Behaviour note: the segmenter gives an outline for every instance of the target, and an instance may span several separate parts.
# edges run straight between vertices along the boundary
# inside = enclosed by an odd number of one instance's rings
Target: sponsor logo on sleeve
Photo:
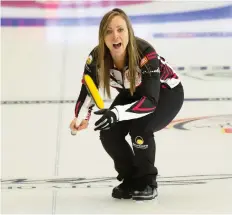
[[[151,60],[157,58],[157,56],[156,52],[152,52],[146,55],[146,56],[148,60]]]
[[[140,62],[140,67],[143,67],[148,61],[147,57],[144,57]]]
[[[156,73],[160,73],[160,69],[158,67],[158,69],[150,71],[145,71],[147,70],[142,71],[142,74],[147,74]]]
[[[86,64],[89,65],[91,64],[93,59],[92,55],[89,55],[87,59]]]

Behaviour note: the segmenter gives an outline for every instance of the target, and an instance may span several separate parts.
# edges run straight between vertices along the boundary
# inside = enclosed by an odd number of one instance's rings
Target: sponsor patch
[[[141,136],[137,136],[135,139],[135,141],[138,145],[142,145],[144,142],[143,138]]]
[[[89,65],[91,64],[93,59],[92,56],[93,55],[89,55],[87,59],[86,64]]]
[[[142,74],[146,74],[147,72],[147,74],[156,73],[160,73],[160,69],[158,67],[158,69],[151,71],[145,71],[147,70],[143,71],[142,70]]]
[[[147,57],[144,57],[140,62],[140,67],[143,67],[148,61]]]
[[[149,60],[157,58],[157,56],[156,52],[152,52],[146,55],[146,56],[148,60]]]
[[[142,149],[147,149],[148,147],[148,145],[144,145],[144,141],[142,137],[141,136],[137,136],[135,139],[135,143],[133,143],[133,145],[135,148]]]

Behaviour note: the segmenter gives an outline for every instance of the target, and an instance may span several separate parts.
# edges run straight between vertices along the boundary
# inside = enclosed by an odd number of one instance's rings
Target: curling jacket
[[[137,68],[136,85],[136,90],[133,96],[130,95],[130,83],[127,77],[128,73],[128,64],[124,67],[123,71],[120,71],[115,68],[110,69],[110,86],[114,88],[119,92],[119,96],[123,96],[125,101],[128,97],[128,103],[121,105],[115,105],[114,108],[116,108],[118,113],[119,121],[139,118],[147,115],[151,113],[156,109],[158,102],[161,88],[168,88],[171,90],[179,84],[180,80],[177,74],[165,60],[165,59],[158,54],[151,44],[144,40],[136,37],[137,44],[141,59],[139,64]],[[75,106],[75,116],[78,117],[81,110],[84,117],[87,121],[90,117],[91,113],[94,103],[87,90],[83,82],[82,84],[81,90]],[[97,53],[94,48],[89,55],[84,68],[84,74],[87,74],[91,76],[97,87],[98,87],[97,76],[97,70],[96,63]]]

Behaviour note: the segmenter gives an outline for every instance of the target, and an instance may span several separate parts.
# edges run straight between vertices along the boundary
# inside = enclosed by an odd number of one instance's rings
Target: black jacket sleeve
[[[89,120],[94,104],[93,100],[89,94],[82,78],[82,84],[80,92],[78,98],[76,102],[75,109],[75,117],[79,117],[81,114],[85,119]],[[83,76],[86,74],[90,75],[90,76],[93,80],[96,86],[98,87],[97,77],[96,62],[96,57],[95,50],[96,49],[92,50],[87,59],[85,65],[84,69]]]

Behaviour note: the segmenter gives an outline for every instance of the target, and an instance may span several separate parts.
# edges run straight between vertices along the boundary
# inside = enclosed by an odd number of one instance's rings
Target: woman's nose
[[[118,32],[116,31],[114,31],[113,35],[114,39],[117,39],[118,37]]]

